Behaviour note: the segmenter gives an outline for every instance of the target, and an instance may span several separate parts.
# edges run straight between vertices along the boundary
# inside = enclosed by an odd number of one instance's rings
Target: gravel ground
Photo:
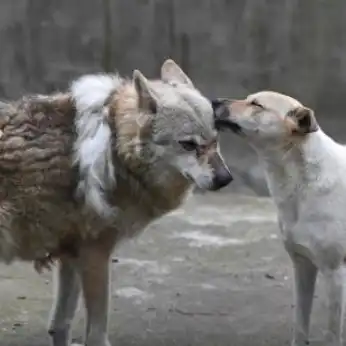
[[[260,346],[289,345],[292,322],[292,279],[290,261],[281,244],[276,223],[275,209],[269,199],[225,193],[197,194],[182,208],[154,224],[139,237],[124,244],[115,252],[113,264],[113,296],[110,327],[110,338],[113,345],[174,346],[208,346],[217,345]],[[52,280],[50,272],[38,276],[30,264],[17,263],[11,266],[0,265],[0,329],[0,346],[41,346],[50,344],[46,329],[52,294]],[[321,345],[322,329],[326,322],[323,312],[321,285],[318,285],[313,315],[312,345]],[[82,307],[76,316],[73,334],[77,341],[82,341],[84,318]]]

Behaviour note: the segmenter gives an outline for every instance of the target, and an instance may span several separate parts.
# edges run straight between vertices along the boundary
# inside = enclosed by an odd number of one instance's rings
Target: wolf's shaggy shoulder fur
[[[0,107],[1,130],[0,147],[0,179],[1,183],[0,216],[0,256],[6,261],[10,261],[17,257],[24,259],[32,259],[44,255],[49,248],[56,246],[58,239],[68,226],[72,228],[74,204],[72,197],[76,177],[71,169],[70,152],[74,138],[74,105],[68,94],[57,94],[50,96],[44,96],[40,95],[25,97],[18,101],[10,104],[2,103]]]

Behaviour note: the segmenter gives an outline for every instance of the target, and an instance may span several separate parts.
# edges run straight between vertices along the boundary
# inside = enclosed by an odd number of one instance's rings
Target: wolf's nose
[[[223,160],[220,154],[216,153],[209,159],[209,163],[213,169],[214,173],[214,177],[213,175],[211,190],[215,191],[220,189],[224,187],[230,183],[233,179],[228,167]]]
[[[233,181],[233,178],[231,174],[228,170],[225,170],[223,173],[215,175],[213,179],[213,183],[212,190],[216,191],[226,186]]]

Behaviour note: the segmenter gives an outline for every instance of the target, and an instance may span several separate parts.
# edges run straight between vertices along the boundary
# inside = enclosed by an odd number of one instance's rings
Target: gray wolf
[[[196,184],[201,189],[217,190],[231,182],[232,177],[219,152],[211,103],[196,89],[191,81],[175,62],[167,59],[161,67],[161,79],[148,80],[139,70],[134,70],[132,80],[109,74],[85,75],[74,81],[68,91],[56,94],[27,96],[17,101],[0,104],[0,179],[1,183],[0,220],[0,258],[8,264],[16,260],[32,261],[39,267],[52,258],[57,262],[55,298],[49,330],[53,346],[68,346],[70,342],[70,327],[77,305],[79,294],[83,291],[87,315],[86,342],[88,346],[109,346],[107,331],[110,284],[110,258],[113,248],[123,239],[135,236],[151,222],[180,206]]]
[[[284,244],[293,264],[295,283],[295,305],[294,332],[292,346],[308,345],[310,318],[317,273],[320,272],[326,284],[328,303],[328,328],[324,345],[333,346],[341,346],[344,314],[344,287],[343,272],[346,255],[346,214],[345,210],[346,200],[346,147],[336,142],[323,132],[316,119],[313,111],[291,97],[274,92],[263,91],[248,96],[245,100],[217,100],[213,101],[216,117],[216,122],[219,129],[228,128],[242,137],[254,148],[265,171],[269,190],[277,207],[279,224]]]

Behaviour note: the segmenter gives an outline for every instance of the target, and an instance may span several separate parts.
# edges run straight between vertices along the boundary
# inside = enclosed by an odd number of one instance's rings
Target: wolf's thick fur
[[[171,59],[162,65],[161,80],[149,81],[138,71],[134,72],[132,80],[126,80],[117,75],[95,75],[85,76],[74,82],[69,92],[48,96],[26,97],[16,102],[0,104],[0,175],[1,186],[0,215],[0,258],[8,264],[16,259],[38,261],[52,255],[59,259],[55,303],[50,329],[54,346],[68,346],[70,325],[77,305],[80,288],[83,289],[87,313],[87,327],[86,342],[88,346],[108,346],[107,328],[109,297],[109,259],[114,246],[122,239],[133,236],[152,221],[179,206],[195,184],[207,189],[219,188],[230,182],[231,177],[219,154],[211,104],[193,86],[191,81]]]
[[[308,344],[310,318],[317,272],[320,271],[326,283],[328,298],[328,330],[325,345],[332,346],[341,346],[344,314],[344,283],[343,272],[346,255],[346,214],[345,210],[346,198],[346,147],[337,143],[322,131],[317,122],[312,111],[293,98],[273,92],[260,92],[249,96],[244,100],[231,102],[226,100],[214,103],[219,127],[229,127],[246,139],[255,149],[266,172],[269,189],[278,209],[278,218],[284,244],[292,260],[295,276],[295,325],[292,346],[302,346]]]

